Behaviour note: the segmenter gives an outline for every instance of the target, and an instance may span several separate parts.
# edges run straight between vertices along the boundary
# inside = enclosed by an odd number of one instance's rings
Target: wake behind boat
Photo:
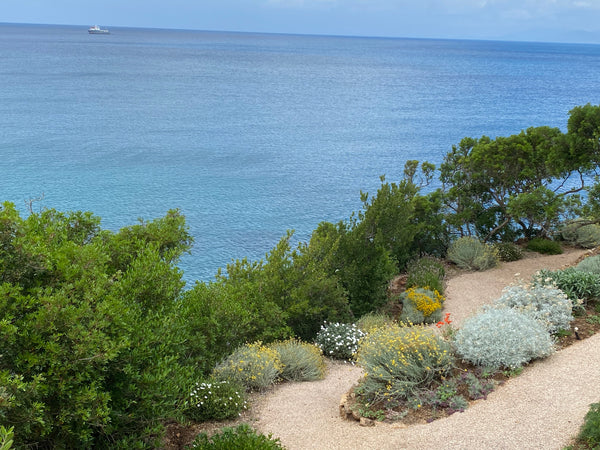
[[[110,34],[109,30],[105,29],[102,29],[97,25],[94,26],[89,28],[88,31],[89,34]]]

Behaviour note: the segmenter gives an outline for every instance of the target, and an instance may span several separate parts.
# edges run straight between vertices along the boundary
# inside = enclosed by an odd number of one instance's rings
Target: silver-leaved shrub
[[[505,288],[501,297],[494,302],[496,306],[502,308],[504,307],[516,309],[541,322],[552,335],[562,329],[569,329],[570,323],[574,318],[572,313],[573,307],[572,302],[563,291],[552,285],[533,285],[527,286],[517,285],[513,285]]]
[[[552,338],[543,324],[530,316],[516,309],[508,308],[488,308],[482,312],[466,320],[461,328],[456,332],[454,342],[457,354],[465,360],[479,366],[495,369],[504,368],[515,369],[532,360],[549,356],[554,350]]]

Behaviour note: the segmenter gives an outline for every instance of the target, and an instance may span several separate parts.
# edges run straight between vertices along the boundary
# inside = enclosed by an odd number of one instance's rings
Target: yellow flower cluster
[[[413,287],[406,290],[406,296],[415,306],[417,310],[421,311],[425,317],[429,317],[434,312],[441,309],[445,298],[436,290],[430,291],[428,287],[422,288],[417,288]],[[430,295],[431,292],[433,296]]]

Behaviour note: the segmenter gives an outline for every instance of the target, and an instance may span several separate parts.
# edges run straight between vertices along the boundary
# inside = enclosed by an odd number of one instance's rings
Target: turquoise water
[[[109,36],[87,35],[87,27],[44,26],[0,24],[0,199],[12,201],[26,212],[25,200],[45,195],[35,206],[71,210],[89,210],[102,217],[104,227],[112,229],[164,215],[169,208],[181,208],[195,239],[194,250],[180,263],[187,280],[208,280],[233,258],[261,259],[289,229],[295,229],[297,238],[305,240],[319,222],[344,220],[360,207],[359,191],[376,192],[380,174],[397,181],[408,158],[437,162],[464,136],[510,135],[530,126],[551,125],[565,130],[570,108],[587,103],[600,104],[600,83],[596,82],[600,61],[600,45],[590,45],[305,36],[114,28]]]

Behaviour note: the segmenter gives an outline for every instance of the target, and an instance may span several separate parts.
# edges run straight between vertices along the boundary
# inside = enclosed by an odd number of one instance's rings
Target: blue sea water
[[[337,37],[115,28],[107,35],[88,35],[86,27],[0,24],[0,200],[13,202],[26,213],[26,200],[44,195],[33,207],[91,211],[102,218],[103,227],[115,230],[143,219],[158,218],[174,207],[184,212],[196,245],[180,264],[187,281],[212,279],[218,268],[237,258],[261,259],[290,228],[296,230],[296,238],[304,241],[321,221],[338,222],[360,208],[360,191],[376,192],[381,174],[396,182],[409,158],[437,163],[464,137],[509,135],[531,126],[550,125],[565,130],[570,109],[578,105],[600,103],[600,45]]]

